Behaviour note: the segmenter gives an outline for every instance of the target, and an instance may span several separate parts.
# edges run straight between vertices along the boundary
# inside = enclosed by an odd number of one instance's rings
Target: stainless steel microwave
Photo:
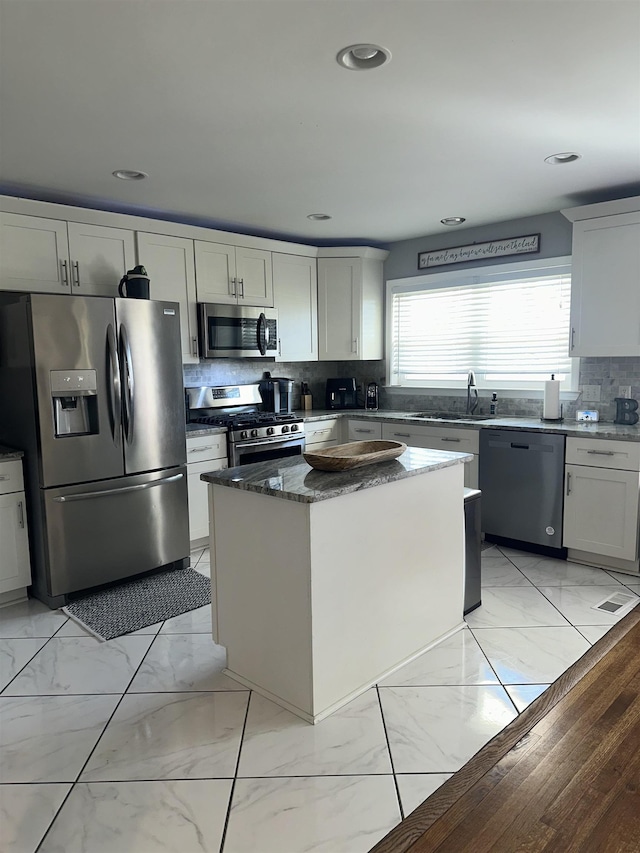
[[[224,357],[273,357],[278,353],[277,309],[223,304],[198,303],[198,316],[200,356],[205,359]]]

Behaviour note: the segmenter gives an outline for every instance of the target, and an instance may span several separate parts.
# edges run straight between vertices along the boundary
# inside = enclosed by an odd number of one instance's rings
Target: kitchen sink
[[[448,413],[437,412],[433,413],[424,412],[411,415],[414,417],[435,420],[486,420],[495,418],[495,415],[485,414]]]

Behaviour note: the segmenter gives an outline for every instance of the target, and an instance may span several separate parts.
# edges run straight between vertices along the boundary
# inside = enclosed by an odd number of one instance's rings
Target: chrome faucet
[[[474,413],[478,405],[478,392],[477,392],[475,376],[473,370],[470,370],[468,374],[467,385],[467,390],[466,413],[468,415]],[[471,401],[471,388],[473,390],[475,397],[473,405]]]

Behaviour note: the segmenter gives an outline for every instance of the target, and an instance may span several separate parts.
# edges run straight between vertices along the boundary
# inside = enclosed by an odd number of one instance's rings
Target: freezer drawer
[[[186,465],[161,471],[76,486],[43,490],[41,494],[44,504],[46,539],[47,588],[50,596],[59,596],[136,575],[182,559],[189,555],[189,539]]]

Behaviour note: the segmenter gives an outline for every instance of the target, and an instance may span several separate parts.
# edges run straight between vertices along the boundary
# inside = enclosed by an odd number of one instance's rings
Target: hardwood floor
[[[514,853],[518,851],[554,853],[634,853],[640,852],[640,605],[617,624],[543,694],[404,821],[375,846],[370,853]]]

